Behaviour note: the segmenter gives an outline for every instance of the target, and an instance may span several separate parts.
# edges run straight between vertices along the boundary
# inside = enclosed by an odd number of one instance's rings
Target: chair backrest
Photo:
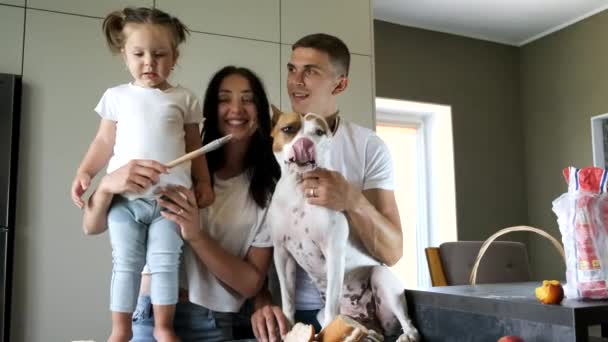
[[[477,283],[490,283],[519,282],[531,280],[531,275],[528,257],[526,248],[524,244],[519,242],[501,241],[495,241],[490,245],[479,266],[477,278]],[[483,242],[481,241],[457,241],[440,244],[439,253],[442,267],[447,285],[463,285],[469,283],[469,278],[475,260]]]
[[[425,253],[431,281],[432,286],[444,286],[448,285],[445,275],[445,272],[443,268],[441,258],[440,251],[438,247],[425,247]]]

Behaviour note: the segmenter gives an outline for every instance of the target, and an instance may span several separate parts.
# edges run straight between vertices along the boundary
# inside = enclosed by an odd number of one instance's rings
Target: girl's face
[[[234,140],[247,140],[253,135],[257,128],[257,123],[258,113],[254,101],[254,95],[248,80],[244,77],[237,74],[233,74],[224,78],[220,85],[218,97],[218,129],[223,135],[232,134]]]
[[[158,88],[163,90],[169,87],[167,80],[177,60],[177,53],[172,44],[173,38],[169,29],[161,25],[149,24],[136,24],[130,23],[125,26],[123,30],[126,39],[125,44],[122,50],[123,57],[129,71],[134,79],[135,84],[147,88]]]

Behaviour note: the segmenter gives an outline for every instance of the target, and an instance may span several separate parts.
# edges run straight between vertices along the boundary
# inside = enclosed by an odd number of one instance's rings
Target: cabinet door
[[[91,294],[108,294],[108,276],[111,272],[111,260],[107,238],[87,238],[80,231],[82,216],[76,212],[67,195],[76,169],[96,132],[100,119],[93,110],[106,88],[129,81],[130,77],[120,56],[111,56],[100,33],[100,19],[27,9],[27,13],[23,78],[23,90],[19,179],[27,181],[19,182],[17,212],[14,298],[12,322],[16,325],[12,331],[14,341],[70,341],[78,337],[98,341],[106,339],[110,320],[107,312],[109,296]],[[59,328],[63,322],[70,322],[70,329]],[[56,308],[62,308],[60,316]]]
[[[156,0],[156,7],[168,12],[182,20],[190,29],[205,33],[216,33],[230,36],[250,38],[275,42],[279,42],[279,0],[231,0],[211,1],[189,0]]]
[[[338,106],[343,117],[353,122],[368,128],[374,129],[375,125],[374,116],[374,93],[372,67],[372,58],[368,56],[356,55],[351,55],[351,64],[349,76],[349,84],[346,90],[338,98]],[[283,45],[281,57],[281,84],[283,89],[281,89],[282,96],[281,107],[284,110],[291,110],[290,101],[286,89],[286,65],[288,62],[291,54],[291,50],[290,46]]]
[[[279,44],[252,40],[198,33],[193,33],[191,38],[183,48],[175,70],[171,78],[174,83],[178,83],[188,87],[197,93],[202,99],[208,83],[213,74],[226,65],[231,65],[247,67],[256,73],[263,81],[271,102],[279,103],[280,87],[279,54]]]
[[[308,34],[322,32],[334,35],[342,39],[348,46],[352,53],[367,55],[372,55],[371,31],[372,33],[372,15],[370,0],[309,0],[305,1],[293,0],[281,0],[281,43],[292,44],[300,38]]]
[[[0,0],[0,4],[5,4],[19,6],[24,7],[25,5],[25,0]],[[0,9],[0,10],[4,10],[5,9]]]
[[[1,53],[2,57],[0,59],[0,73],[21,74],[23,36],[24,8],[19,8],[0,5],[0,39]]]
[[[27,3],[28,8],[33,8],[49,10],[67,13],[85,15],[104,18],[109,13],[116,10],[120,10],[125,7],[129,6],[140,7],[149,7],[153,6],[153,0],[105,0],[101,1],[97,0],[28,0]],[[101,23],[98,22],[99,32],[101,32]]]

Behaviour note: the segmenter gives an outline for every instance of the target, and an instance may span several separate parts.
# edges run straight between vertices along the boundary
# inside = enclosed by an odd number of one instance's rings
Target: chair
[[[430,273],[432,286],[461,285],[469,284],[469,277],[483,241],[458,241],[444,243],[437,247],[426,248],[425,252]],[[523,243],[506,241],[494,241],[486,252],[478,268],[477,283],[489,283],[522,282],[532,280],[526,247]]]

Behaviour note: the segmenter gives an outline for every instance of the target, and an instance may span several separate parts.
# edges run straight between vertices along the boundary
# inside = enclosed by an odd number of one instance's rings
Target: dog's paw
[[[402,334],[396,341],[397,342],[416,342],[420,340],[420,337],[418,331],[414,328],[412,328]]]

